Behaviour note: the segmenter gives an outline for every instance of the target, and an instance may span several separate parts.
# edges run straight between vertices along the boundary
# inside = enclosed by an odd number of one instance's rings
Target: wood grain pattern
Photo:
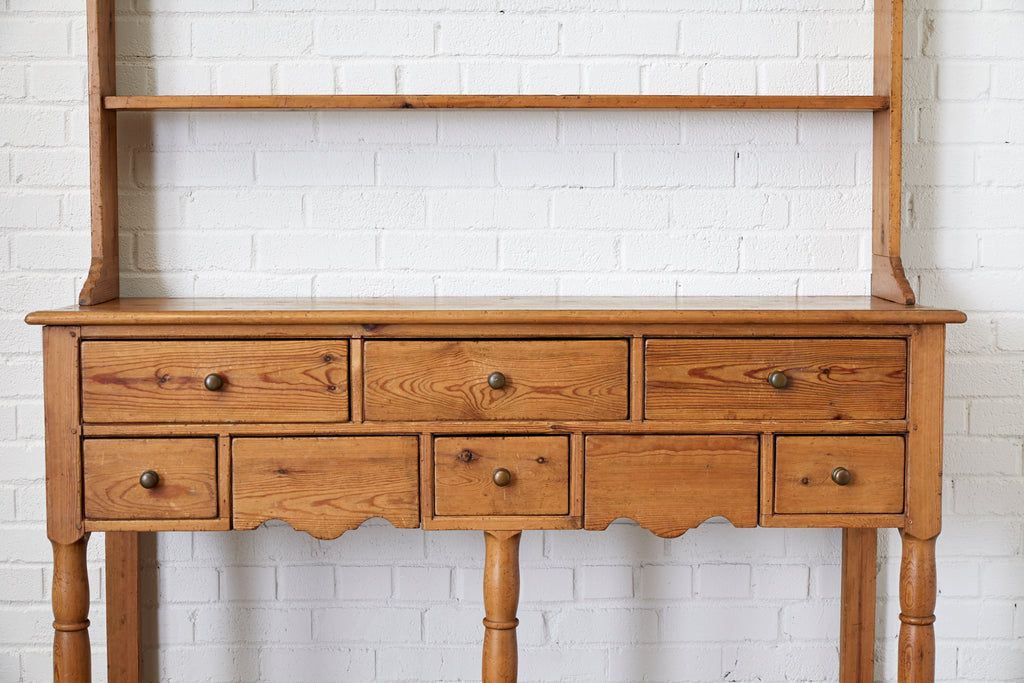
[[[600,435],[587,437],[585,456],[585,529],[602,530],[619,517],[630,518],[660,537],[676,537],[713,516],[724,516],[736,527],[756,527],[758,502],[758,438],[754,436],[675,436]]]
[[[47,520],[47,535],[51,541],[68,545],[83,537],[81,428],[79,421],[80,398],[79,347],[80,334],[78,327],[45,327],[43,331],[43,376],[45,432],[45,465]]]
[[[934,613],[937,596],[937,584],[935,550],[935,538],[919,539],[904,531],[902,535],[902,554],[900,576],[900,629],[897,652],[898,660],[898,680],[902,683],[932,683],[935,675],[935,658]]]
[[[861,529],[844,529],[842,544],[840,656],[839,683],[872,683],[874,679],[875,614],[876,600],[877,528]]]
[[[117,113],[105,108],[103,99],[116,93],[116,51],[114,23],[115,0],[95,0],[86,3],[86,16],[88,45],[90,181],[91,215],[91,243],[92,257],[88,275],[79,296],[79,303],[88,306],[115,299],[119,296],[119,235],[118,212],[117,125]]]
[[[54,683],[89,683],[91,679],[91,649],[88,628],[90,624],[88,617],[90,596],[86,558],[87,534],[72,542],[62,543],[52,540],[53,558],[52,603],[54,620],[53,663]]]
[[[628,416],[628,344],[627,340],[559,341],[391,341],[369,340],[364,344],[364,415],[366,420],[485,420],[508,419],[580,420],[623,419]],[[488,386],[488,377],[494,372],[502,372],[506,381],[501,389]]]
[[[905,443],[902,436],[781,436],[776,438],[775,485],[775,512],[779,514],[822,513],[828,514],[883,513],[900,513],[904,508]],[[853,477],[848,484],[841,486],[832,481],[831,474],[836,467],[845,467]]]
[[[485,611],[484,625],[485,629],[482,659],[482,683],[516,683],[518,666],[517,638],[516,631],[519,621],[516,615],[518,606],[520,589],[519,550],[521,531],[487,531],[485,535],[485,558],[483,591]]]
[[[171,422],[344,421],[348,419],[348,376],[346,341],[241,341],[93,341],[82,343],[83,418],[84,422]],[[224,386],[215,392],[205,388],[204,379],[213,372],[223,377]]]
[[[434,440],[434,479],[435,513],[439,515],[561,515],[569,513],[569,436],[504,436],[486,437],[462,436],[458,437],[439,437]],[[493,480],[493,472],[499,468],[507,469],[512,475],[508,486],[498,487]]]
[[[209,438],[187,438],[183,439],[86,439],[83,446],[84,456],[85,514],[88,519],[204,519],[216,517],[218,512],[216,450],[216,440]],[[140,486],[140,475],[149,469],[159,474],[159,482],[155,488],[147,489]]]
[[[654,339],[647,342],[646,418],[656,420],[705,419],[899,419],[906,415],[906,385],[907,350],[905,340],[898,339],[688,340]],[[785,372],[789,384],[781,390],[768,384],[768,375],[774,371]]]
[[[105,534],[105,584],[106,604],[108,683],[140,683],[141,671],[140,626],[140,559],[139,536],[138,532],[114,531]]]
[[[902,135],[903,101],[903,0],[875,0],[874,17],[874,92],[876,96],[887,96],[890,100],[888,109],[876,111],[873,115],[873,127],[872,274],[872,295],[903,304],[913,304],[916,298],[903,269],[901,258]]]
[[[371,437],[239,438],[233,440],[233,524],[236,529],[251,529],[270,519],[279,519],[320,539],[335,538],[372,517],[381,517],[401,528],[416,528],[419,523],[418,438],[409,436]]]
[[[785,297],[422,297],[374,298],[122,298],[95,306],[80,306],[32,313],[25,317],[29,324],[74,325],[316,325],[366,325],[369,332],[379,325],[414,324],[508,324],[533,326],[531,334],[538,334],[540,325],[563,324],[571,325],[620,323],[635,331],[636,325],[655,324],[771,325],[796,324],[885,324],[958,323],[967,320],[962,312],[918,306],[905,306],[874,297],[859,296]]]
[[[771,110],[835,110],[878,111],[889,107],[888,96],[713,96],[667,95],[257,95],[115,96],[105,97],[104,106],[110,110],[219,109],[441,109],[461,108],[482,109],[668,109]]]

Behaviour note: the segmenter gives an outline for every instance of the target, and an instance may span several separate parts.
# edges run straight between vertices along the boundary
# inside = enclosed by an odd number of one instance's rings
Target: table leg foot
[[[484,578],[485,632],[484,636],[482,666],[482,683],[515,683],[517,679],[517,668],[518,662],[516,628],[519,622],[516,616],[518,606],[520,582],[518,557],[521,531],[486,531],[485,536],[486,548]]]
[[[89,683],[91,679],[91,650],[88,629],[89,589],[86,560],[86,548],[88,539],[88,535],[68,544],[52,541],[54,562],[52,597],[54,621],[53,663],[54,683]]]
[[[903,683],[932,683],[935,673],[934,612],[937,594],[935,547],[935,538],[919,539],[904,531],[902,535],[902,558],[900,578],[900,631],[898,645],[899,669],[899,681]]]

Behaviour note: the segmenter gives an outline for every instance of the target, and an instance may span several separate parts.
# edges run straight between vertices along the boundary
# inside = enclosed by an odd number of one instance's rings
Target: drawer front
[[[87,341],[82,344],[82,409],[84,422],[335,422],[349,419],[347,341],[268,341]]]
[[[251,529],[270,519],[279,519],[318,538],[333,538],[373,517],[383,517],[397,527],[414,529],[419,523],[418,437],[410,436],[237,438],[232,441],[233,525],[235,529]]]
[[[902,436],[781,436],[776,438],[775,471],[775,512],[779,514],[820,513],[902,513],[904,505],[905,442]]]
[[[753,527],[757,524],[759,439],[755,436],[657,435],[592,435],[585,439],[585,529],[601,530],[620,517],[632,519],[659,536],[676,537],[711,517],[724,516],[736,527]]]
[[[624,419],[628,416],[628,343],[624,340],[559,341],[370,341],[364,345],[365,415],[367,420],[603,420]]]
[[[536,436],[490,437],[459,436],[436,438],[434,442],[435,514],[439,516],[480,515],[567,515],[569,511],[569,438],[565,436]]]
[[[907,357],[906,341],[899,339],[791,339],[769,340],[720,339],[710,340],[652,339],[646,343],[646,418],[656,420],[725,419],[902,419],[906,417]]]
[[[96,520],[120,520],[209,519],[217,516],[216,440],[211,438],[91,439],[83,440],[83,468],[86,518]]]

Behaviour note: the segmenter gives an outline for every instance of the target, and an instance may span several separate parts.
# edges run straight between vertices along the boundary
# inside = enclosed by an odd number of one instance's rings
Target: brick
[[[577,582],[581,599],[590,600],[631,598],[633,594],[633,568],[629,566],[592,566],[580,567],[577,571]]]
[[[548,624],[554,640],[559,643],[586,644],[609,643],[650,643],[658,641],[658,615],[654,610],[634,609],[581,609],[577,608],[549,616]]]
[[[262,271],[290,271],[368,269],[373,269],[377,262],[376,235],[365,232],[312,232],[304,231],[290,234],[270,233],[257,235],[254,240],[255,266]]]
[[[991,81],[990,74],[993,68],[988,64],[964,61],[965,62],[942,62],[938,64],[937,75],[937,95],[942,100],[967,100],[984,99],[989,93]]]
[[[513,13],[494,15],[461,15],[443,16],[438,23],[439,54],[458,55],[500,55],[509,57],[548,56],[556,54],[559,46],[558,41],[559,22],[553,19],[530,17]]]
[[[777,607],[758,607],[739,605],[730,605],[726,607],[719,603],[700,602],[687,604],[682,607],[670,607],[665,609],[663,618],[664,642],[704,642],[725,641],[742,642],[752,640],[776,640],[779,632],[779,612]]]
[[[319,609],[314,611],[314,631],[316,641],[325,643],[334,642],[351,643],[374,642],[418,642],[421,637],[421,611],[417,609],[402,609],[391,607],[366,609],[347,606],[347,607]]]
[[[428,56],[434,53],[434,31],[432,22],[426,19],[399,17],[378,17],[354,15],[349,17],[339,18],[328,17],[316,23],[314,53],[332,56]]]
[[[497,177],[499,185],[515,187],[562,187],[573,186],[596,187],[608,187],[614,183],[614,164],[612,155],[604,152],[560,152],[534,151],[506,152],[502,151],[497,154]]]
[[[791,639],[801,643],[818,640],[838,641],[840,629],[840,611],[838,603],[829,601],[822,603],[804,602],[787,605],[782,608],[781,619],[781,635],[785,638]]]
[[[292,64],[286,63],[278,63],[274,68],[273,73],[274,83],[273,90],[274,94],[319,94],[328,95],[335,94],[335,83],[336,79],[335,66],[331,61],[319,61],[314,63],[305,62]]]
[[[205,645],[197,647],[166,647],[160,648],[158,661],[161,669],[174,672],[185,680],[215,680],[220,681],[241,680],[254,681],[260,679],[260,648],[235,645],[231,647],[209,647]],[[152,681],[157,672],[146,666],[143,675]],[[151,665],[148,660],[146,664],[155,668],[156,660]]]
[[[222,568],[219,572],[220,585],[219,596],[222,601],[262,601],[273,600],[276,596],[276,573],[274,567],[243,566],[229,566]]]
[[[718,564],[710,565],[706,564],[699,566],[695,574],[695,595],[704,598],[735,598],[750,597],[751,567],[747,565],[726,565]]]
[[[347,600],[386,600],[392,596],[392,575],[389,567],[373,566],[353,566],[349,567],[338,567],[335,571],[336,575],[337,597]]]
[[[270,93],[273,88],[273,64],[248,60],[239,62],[219,63],[212,68],[212,80],[211,94],[230,95],[264,95]]]
[[[468,189],[434,190],[427,195],[427,226],[433,229],[494,228],[542,228],[548,225],[549,206],[552,202],[548,191],[520,190],[510,190],[502,188],[477,190]]]
[[[688,599],[692,594],[693,572],[691,567],[683,565],[643,565],[640,571],[640,595],[643,599],[662,600]]]
[[[408,231],[406,232],[394,232],[383,236],[381,247],[381,262],[384,267],[391,269],[437,269],[440,264],[449,264],[449,268],[458,268],[471,270],[492,269],[497,265],[497,244],[494,234],[479,232],[463,234],[452,233],[446,234],[432,233],[430,241],[424,241],[423,232]]]
[[[203,150],[191,152],[139,152],[134,155],[135,176],[138,183],[144,186],[167,186],[178,183],[187,178],[190,184],[201,185],[249,185],[254,181],[253,166],[253,155],[248,152],[217,152]]]
[[[408,151],[390,150],[379,153],[379,170],[380,184],[387,186],[455,187],[463,186],[478,187],[494,185],[494,155],[489,151],[465,151],[458,149],[429,148],[422,150],[416,149]]]
[[[332,566],[314,565],[298,565],[296,566],[281,566],[277,570],[276,598],[283,601],[309,600],[316,601],[323,601],[333,597],[335,592],[335,570]]]
[[[0,567],[0,601],[7,603],[36,602],[44,601],[43,580],[43,573],[40,567],[9,565]]]
[[[236,606],[219,606],[215,608],[202,608],[197,610],[195,622],[197,642],[238,643],[250,642],[254,643],[269,640],[281,643],[297,643],[310,642],[312,617],[310,609],[276,609],[267,607],[251,608],[243,608]]]
[[[598,15],[567,17],[562,23],[562,52],[567,55],[674,55],[677,49],[679,28],[677,22],[656,16]]]
[[[293,186],[374,185],[374,159],[372,153],[360,151],[334,151],[302,150],[298,151],[258,151],[255,155],[255,177],[260,184],[274,187]]]
[[[194,57],[243,57],[252,55],[257,46],[261,57],[274,55],[289,56],[307,53],[313,48],[313,19],[308,15],[296,15],[301,18],[287,18],[277,17],[272,21],[241,16],[224,18],[208,17],[201,14],[191,19],[191,52]]]
[[[622,152],[618,154],[618,175],[621,184],[627,187],[665,187],[688,186],[703,187],[732,186],[735,180],[733,154],[729,151],[716,151],[652,152]]]
[[[374,652],[368,649],[327,648],[321,647],[310,648],[290,647],[286,648],[269,647],[259,649],[259,667],[263,679],[284,683],[312,683],[316,681],[326,683],[345,682],[356,683],[374,680],[375,661]]]
[[[394,574],[395,584],[395,597],[400,600],[414,601],[418,603],[446,600],[450,597],[452,581],[451,569],[442,567],[397,567]]]
[[[769,19],[762,17],[711,16],[698,14],[682,20],[682,53],[689,55],[707,57],[795,57],[798,53],[798,23],[793,19]]]
[[[4,54],[9,56],[44,57],[66,56],[69,51],[69,22],[57,19],[45,19],[25,18],[8,15],[0,26],[0,43],[3,47]]]
[[[19,99],[24,98],[26,94],[27,72],[26,66],[21,64],[4,64],[0,66],[0,96],[12,99]]]
[[[1001,13],[991,12],[935,12],[930,14],[927,26],[929,30],[925,35],[924,54],[929,57],[959,58],[970,57],[995,58],[999,57],[1020,58],[1020,37],[1024,32],[1024,17],[1018,12]]]
[[[624,269],[636,271],[674,271],[693,270],[701,272],[737,272],[739,264],[740,242],[736,236],[706,230],[702,231],[650,233],[631,233],[622,237],[622,260]],[[694,254],[700,254],[700,263],[691,263]]]
[[[391,146],[425,144],[432,144],[438,141],[438,113],[430,110],[396,111],[357,111],[327,111],[318,113],[316,118],[317,126],[317,138],[320,142],[330,144],[385,144]]]
[[[496,140],[502,140],[503,144],[510,146],[553,146],[557,140],[559,118],[557,113],[552,111],[527,111],[517,112],[510,118],[507,111],[471,110],[456,110],[449,112],[445,112],[438,120],[437,138],[441,144],[455,146],[493,146]]]
[[[660,645],[652,648],[638,647],[612,649],[609,653],[609,680],[622,681],[662,680],[681,681],[699,681],[703,682],[722,679],[723,675],[721,650],[713,646],[677,647]],[[605,680],[595,676],[593,680]]]

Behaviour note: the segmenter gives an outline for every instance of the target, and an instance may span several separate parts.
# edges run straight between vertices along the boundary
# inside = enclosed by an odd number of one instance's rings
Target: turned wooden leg
[[[107,662],[109,683],[140,683],[140,615],[139,532],[107,532],[105,536],[107,633]]]
[[[937,593],[935,550],[935,538],[919,539],[904,531],[902,535],[902,558],[900,578],[900,631],[898,645],[899,681],[906,683],[931,683],[934,679],[935,666],[934,615]]]
[[[518,557],[521,531],[487,531],[485,535],[486,546],[483,595],[486,615],[483,621],[485,628],[482,665],[482,683],[516,683],[518,665],[516,629],[519,621],[516,616],[520,589],[519,564]]]
[[[876,594],[877,531],[873,528],[863,529],[843,529],[840,655],[840,665],[839,678],[841,683],[870,683],[874,680],[873,676]]]
[[[88,631],[89,589],[86,560],[86,550],[88,534],[75,542],[64,544],[52,541],[54,561],[52,600],[54,619],[53,626],[55,630],[53,652],[54,683],[88,683],[91,679],[91,652]]]

